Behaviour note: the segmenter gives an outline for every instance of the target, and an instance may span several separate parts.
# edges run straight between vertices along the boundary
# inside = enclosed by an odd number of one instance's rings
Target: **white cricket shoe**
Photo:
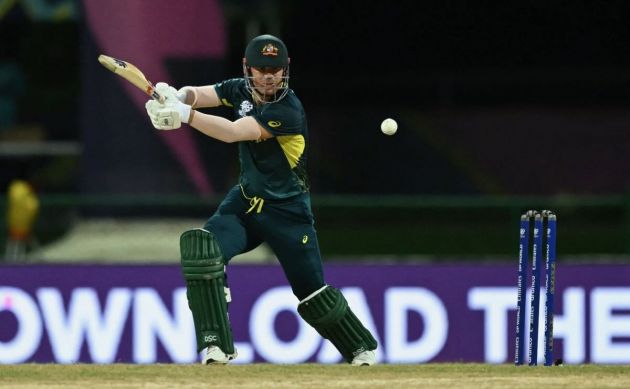
[[[226,354],[217,346],[212,345],[202,350],[202,358],[201,362],[203,365],[212,364],[226,364],[230,361],[237,357],[236,349],[234,354]]]
[[[375,352],[372,350],[367,350],[369,351],[364,351],[356,355],[353,359],[351,363],[351,365],[360,366],[368,366],[376,364],[376,359]]]

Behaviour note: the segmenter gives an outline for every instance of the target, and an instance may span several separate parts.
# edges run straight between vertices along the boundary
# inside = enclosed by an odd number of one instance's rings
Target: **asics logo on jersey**
[[[281,126],[281,122],[277,121],[268,121],[268,125],[273,128],[277,128],[277,127]]]
[[[247,116],[247,113],[251,111],[253,109],[253,105],[250,101],[246,100],[245,100],[240,104],[240,108],[238,112],[239,116],[243,117]]]

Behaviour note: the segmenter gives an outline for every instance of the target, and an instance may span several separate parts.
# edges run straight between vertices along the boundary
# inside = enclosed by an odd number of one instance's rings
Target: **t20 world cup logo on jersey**
[[[238,113],[240,117],[244,117],[248,115],[246,114],[251,111],[253,109],[253,105],[250,101],[246,100],[245,100],[240,104],[240,108],[238,112]]]

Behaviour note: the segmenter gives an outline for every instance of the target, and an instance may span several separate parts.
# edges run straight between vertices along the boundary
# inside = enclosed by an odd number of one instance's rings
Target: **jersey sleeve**
[[[229,107],[233,107],[234,105],[236,93],[238,89],[243,82],[243,80],[241,79],[236,78],[223,81],[214,85],[215,90],[222,104]]]
[[[268,108],[264,110],[260,113],[254,116],[258,123],[273,135],[276,136],[298,134],[302,133],[304,125],[304,117],[301,111],[293,107],[281,105],[282,104],[269,104]]]

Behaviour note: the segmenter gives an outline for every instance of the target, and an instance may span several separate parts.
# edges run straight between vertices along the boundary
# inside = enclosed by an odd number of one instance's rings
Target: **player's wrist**
[[[197,92],[195,87],[190,86],[186,86],[179,89],[177,93],[177,97],[182,103],[189,104],[192,108],[196,107],[196,105],[198,98]]]
[[[191,118],[192,107],[189,105],[179,102],[176,106],[176,108],[180,116],[180,121],[188,124]]]

